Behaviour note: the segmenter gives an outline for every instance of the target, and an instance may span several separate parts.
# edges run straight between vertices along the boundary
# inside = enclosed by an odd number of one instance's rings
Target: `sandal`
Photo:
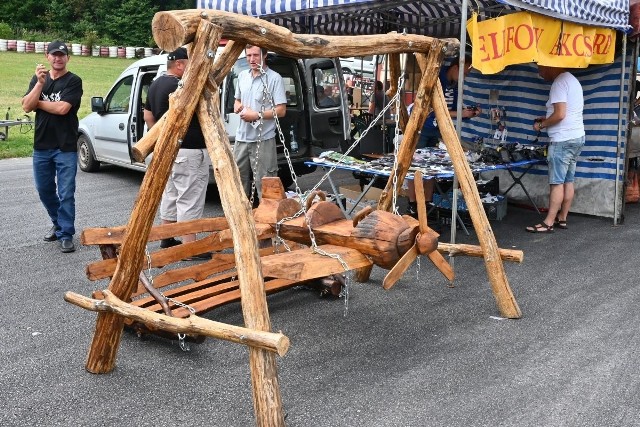
[[[532,233],[553,233],[554,229],[553,225],[547,225],[546,223],[542,222],[542,223],[534,225],[535,226],[526,227],[526,231]]]
[[[566,220],[560,220],[556,217],[555,221],[554,222],[554,227],[556,227],[560,229],[568,229]]]

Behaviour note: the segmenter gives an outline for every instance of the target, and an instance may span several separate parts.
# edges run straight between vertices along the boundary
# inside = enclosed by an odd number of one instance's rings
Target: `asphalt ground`
[[[491,222],[500,247],[524,250],[522,264],[505,263],[506,274],[523,315],[519,320],[500,319],[482,259],[461,257],[455,261],[456,278],[452,288],[427,260],[411,268],[390,292],[380,287],[385,271],[375,266],[368,284],[351,283],[346,316],[344,299],[321,298],[316,291],[299,287],[267,297],[273,330],[283,332],[291,339],[291,350],[276,362],[287,426],[640,426],[639,288],[640,208],[629,205],[624,224],[614,227],[610,219],[570,215],[567,229],[550,234],[528,234],[523,228],[540,220],[535,212],[510,206],[505,220]],[[84,266],[99,257],[97,248],[79,246],[77,252],[63,255],[56,244],[41,240],[50,225],[33,187],[31,159],[0,160],[0,194],[4,241],[0,248],[0,356],[0,426],[255,426],[247,348],[211,338],[183,353],[176,342],[153,337],[143,340],[128,332],[123,335],[114,372],[103,375],[89,374],[84,367],[97,316],[63,301],[66,290],[88,295],[107,284],[87,281]],[[143,176],[136,172],[106,166],[97,174],[78,173],[76,228],[126,225]],[[207,318],[238,325],[243,323],[239,304],[231,304],[208,313]],[[212,195],[206,203],[206,216],[222,215],[219,201]],[[319,172],[300,178],[304,189],[319,179]],[[354,184],[355,180],[344,172],[336,177],[336,182]],[[474,232],[469,237],[458,231],[458,241],[477,243]]]

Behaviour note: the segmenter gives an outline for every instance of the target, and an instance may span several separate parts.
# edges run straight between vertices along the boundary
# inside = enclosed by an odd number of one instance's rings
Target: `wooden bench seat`
[[[231,236],[224,218],[212,218],[153,226],[148,239],[147,252],[141,270],[144,274],[128,302],[135,306],[159,313],[164,313],[167,306],[172,316],[187,318],[191,312],[201,315],[222,305],[240,301],[241,297]],[[344,268],[338,260],[320,256],[309,248],[293,242],[287,242],[293,252],[286,252],[281,246],[279,254],[273,246],[260,249],[260,254],[266,295],[302,284],[319,283],[313,279],[328,276]],[[93,281],[109,279],[115,273],[119,248],[126,231],[124,227],[94,228],[84,230],[81,236],[82,245],[98,245],[103,259],[88,264],[86,268],[87,277]],[[325,251],[338,254],[351,268],[371,267],[371,262],[366,256],[343,247],[327,245]],[[191,233],[195,230],[205,236],[196,241],[163,249],[153,243],[159,240]],[[266,224],[256,224],[257,240],[265,240],[274,237],[273,227]],[[160,329],[126,320],[126,324],[132,327],[139,333],[155,333],[165,336]],[[182,261],[187,257],[204,252],[212,252],[212,259],[195,263]],[[157,291],[155,296],[145,287],[144,280]],[[94,292],[94,298],[99,298],[100,292]],[[166,304],[164,309],[160,301]]]

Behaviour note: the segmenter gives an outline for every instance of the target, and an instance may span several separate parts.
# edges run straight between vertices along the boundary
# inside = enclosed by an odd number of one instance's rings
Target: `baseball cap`
[[[169,59],[167,60],[173,60],[188,59],[188,56],[186,48],[182,47],[180,47],[174,51],[169,53],[167,58]]]
[[[56,41],[49,43],[47,47],[47,54],[51,54],[56,52],[60,52],[66,55],[68,55],[68,48],[64,42],[60,41]]]

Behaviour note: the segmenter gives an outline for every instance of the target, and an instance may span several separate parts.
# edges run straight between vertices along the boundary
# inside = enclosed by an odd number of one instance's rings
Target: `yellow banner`
[[[479,22],[475,13],[467,23],[467,30],[472,41],[472,53],[473,67],[485,74],[494,74],[500,72],[508,65],[535,62],[541,65],[571,68],[585,68],[591,64],[613,63],[616,37],[615,30],[598,27],[586,26],[561,20],[530,12],[520,12]]]

